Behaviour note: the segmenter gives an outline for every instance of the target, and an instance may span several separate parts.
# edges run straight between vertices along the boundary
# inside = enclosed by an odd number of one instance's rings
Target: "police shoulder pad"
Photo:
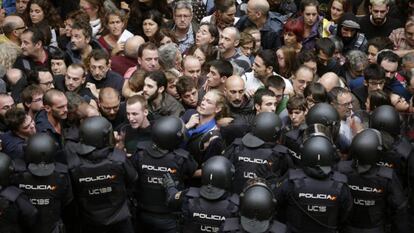
[[[243,143],[242,144],[242,139],[240,138],[236,138],[235,140],[234,138],[233,144],[238,145],[242,145]]]
[[[274,220],[273,219],[272,225],[270,229],[270,232],[275,233],[283,233],[287,232],[287,228],[286,225],[278,221]]]
[[[64,164],[56,162],[55,165],[55,171],[59,173],[68,173],[68,166]]]
[[[241,139],[243,144],[244,145],[251,148],[256,148],[261,146],[266,143],[265,142],[259,138],[250,133],[248,133]]]
[[[290,150],[286,147],[282,145],[279,144],[277,145],[273,148],[273,151],[279,154],[288,154]]]
[[[24,160],[20,159],[16,159],[12,161],[14,162],[13,163],[14,171],[17,172],[25,172],[26,170],[26,164]]]
[[[380,176],[388,179],[392,179],[393,175],[393,170],[392,168],[384,167],[380,166],[378,172],[376,173]]]
[[[0,192],[0,196],[2,196],[10,201],[15,202],[16,200],[20,195],[23,191],[22,190],[18,188],[13,186],[10,186],[4,189],[4,190]]]
[[[347,176],[339,172],[334,171],[332,177],[332,179],[338,182],[343,183],[347,183],[347,180],[348,182]]]
[[[75,154],[68,154],[66,159],[67,161],[67,165],[69,169],[72,169],[79,166],[81,163],[79,156]]]
[[[119,162],[124,162],[126,158],[126,152],[122,150],[115,148],[114,148],[113,152],[110,154],[108,158],[114,161]]]
[[[232,203],[238,206],[240,201],[239,195],[237,194],[232,194],[229,199]]]
[[[351,160],[349,161],[341,161],[337,164],[337,168],[339,172],[346,174],[352,173],[353,172],[352,165],[353,161]]]
[[[188,197],[195,198],[200,197],[199,188],[191,187],[190,187],[186,193],[187,198]]]
[[[289,169],[288,172],[289,180],[293,180],[305,178],[306,176],[306,175],[302,169]]]
[[[224,232],[231,231],[235,231],[239,229],[240,227],[239,223],[239,219],[237,218],[227,218],[224,223],[223,226],[223,230]]]
[[[183,149],[179,148],[177,149],[175,149],[174,152],[175,154],[185,158],[188,159],[189,157],[189,152]]]

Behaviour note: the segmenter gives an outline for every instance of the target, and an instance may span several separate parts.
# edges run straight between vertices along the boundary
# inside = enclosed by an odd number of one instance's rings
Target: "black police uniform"
[[[197,168],[197,164],[187,151],[181,149],[177,149],[169,151],[157,148],[150,142],[139,142],[137,146],[137,150],[132,157],[133,163],[139,174],[139,178],[137,183],[136,196],[140,212],[139,216],[141,228],[144,232],[170,232],[175,233],[176,229],[176,218],[173,214],[173,211],[166,205],[166,194],[162,184],[163,174],[170,173],[174,180],[178,182],[178,189],[183,189],[183,178],[192,176]]]
[[[167,200],[170,206],[177,206],[181,209],[183,222],[182,223],[182,233],[213,232],[218,232],[221,225],[228,218],[235,217],[238,211],[239,199],[238,195],[234,194],[226,193],[220,198],[216,200],[209,200],[201,196],[199,188],[192,187],[183,191],[178,191],[174,186],[167,189]]]
[[[18,188],[13,186],[8,187],[0,188],[0,232],[5,233],[19,233],[28,232],[29,228],[35,223],[38,211],[31,203],[25,195],[24,195],[22,190]]]
[[[247,233],[247,231],[243,230],[242,226],[241,226],[239,218],[229,218],[231,219],[226,219],[226,220],[223,225],[221,230],[218,232],[227,233]],[[287,230],[286,225],[276,220],[272,220],[269,225],[269,229],[262,233],[283,233],[287,232]]]
[[[408,232],[406,219],[407,199],[403,191],[399,181],[392,169],[384,167],[373,166],[371,169],[364,173],[360,174],[352,167],[353,161],[341,161],[338,165],[338,170],[348,176],[348,185],[351,191],[353,199],[353,207],[345,228],[345,232],[353,233],[364,232],[381,233],[386,231],[384,229],[388,216],[391,217],[397,228],[392,232]]]
[[[288,170],[288,179],[284,181],[281,187],[277,191],[276,198],[279,204],[279,214],[286,213],[286,223],[290,232],[307,232],[332,233],[337,232],[338,226],[344,222],[352,207],[352,197],[349,189],[346,185],[347,180],[346,176],[337,172],[330,173],[326,175],[313,171],[309,168],[305,167],[306,173],[303,169]]]
[[[130,221],[130,212],[127,203],[127,188],[132,186],[137,178],[137,174],[131,163],[126,160],[126,152],[109,147],[100,149],[96,149],[90,153],[80,156],[76,154],[71,154],[68,158],[68,166],[70,170],[75,197],[79,205],[82,224],[82,230],[85,232],[104,232],[133,233],[132,225]]]
[[[241,193],[246,182],[250,179],[259,177],[262,178],[267,178],[275,176],[280,177],[287,171],[288,168],[286,156],[290,156],[289,149],[281,145],[277,145],[274,143],[267,143],[250,133],[248,133],[243,138],[239,138],[234,141],[232,147],[225,154],[234,165],[236,169],[236,171],[233,183],[233,191],[236,193]]]

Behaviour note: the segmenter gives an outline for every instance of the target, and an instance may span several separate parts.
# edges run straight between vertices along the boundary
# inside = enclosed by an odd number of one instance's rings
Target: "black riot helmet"
[[[12,172],[12,161],[10,157],[6,154],[0,152],[0,190],[2,186],[3,187],[8,186],[10,179],[10,175]]]
[[[316,135],[318,136],[313,136],[309,137],[306,141],[304,141],[301,147],[301,161],[303,166],[313,168],[319,168],[326,174],[331,171],[331,165],[333,165],[335,161],[335,155],[336,151],[335,147],[332,143],[331,140],[324,136]]]
[[[89,153],[96,149],[100,149],[106,147],[114,145],[114,138],[112,124],[105,118],[101,116],[94,116],[85,119],[80,126],[79,131],[80,141],[84,149],[83,153]]]
[[[383,145],[381,133],[377,130],[369,128],[362,131],[355,136],[352,141],[350,148],[350,154],[355,161],[358,167],[369,165],[373,165],[377,163],[381,159],[382,155]],[[367,166],[364,170],[368,170],[371,166]]]
[[[276,200],[274,197],[273,193],[264,180],[260,179],[253,179],[255,180],[250,180],[248,184],[240,195],[240,208],[241,222],[242,228],[248,232],[266,232],[268,229],[275,210]]]
[[[318,124],[316,123],[322,124],[331,128],[332,136],[335,137],[339,132],[340,122],[340,118],[339,114],[335,108],[329,104],[327,103],[319,103],[315,105],[308,111],[308,112],[306,116],[306,123],[307,125]]]
[[[396,136],[400,134],[400,118],[398,113],[395,109],[394,107],[388,105],[384,105],[375,109],[371,114],[369,123],[370,127],[371,128],[386,132],[392,135],[392,136]]]
[[[252,134],[266,142],[276,142],[278,134],[282,126],[282,124],[281,120],[278,115],[272,112],[262,112],[255,117],[254,123],[252,129]]]
[[[206,161],[202,166],[202,174],[201,181],[202,185],[200,189],[200,195],[205,198],[211,200],[215,200],[219,198],[228,191],[229,191],[231,187],[235,169],[232,163],[228,159],[223,156],[213,156]]]
[[[171,116],[166,116],[161,118],[155,122],[152,128],[152,139],[155,145],[162,149],[167,150],[173,150],[177,148],[183,140],[185,135],[185,127],[181,119],[177,117]]]
[[[27,146],[25,147],[24,160],[28,166],[28,170],[33,174],[37,176],[48,176],[52,174],[55,168],[55,164],[54,163],[55,159],[55,155],[58,149],[57,143],[53,139],[52,137],[45,133],[38,133],[31,136],[28,140]]]

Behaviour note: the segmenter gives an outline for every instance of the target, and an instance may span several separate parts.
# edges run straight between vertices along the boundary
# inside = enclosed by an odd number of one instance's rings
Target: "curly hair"
[[[28,6],[29,6],[26,10],[30,12],[30,7],[32,4],[36,4],[41,8],[44,13],[44,19],[41,21],[45,21],[53,28],[58,28],[63,26],[63,23],[61,18],[54,6],[53,6],[49,0],[31,0],[31,1]]]
[[[7,42],[5,43],[1,43],[0,46],[0,64],[4,66],[7,70],[13,68],[13,64],[14,64],[18,56],[20,56],[22,53],[21,48],[16,45],[12,43]]]

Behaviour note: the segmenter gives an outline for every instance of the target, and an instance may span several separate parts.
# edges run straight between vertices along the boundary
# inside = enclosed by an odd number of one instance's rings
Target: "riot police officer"
[[[185,127],[183,123],[179,118],[171,116],[167,116],[159,119],[155,122],[152,131],[152,140],[148,142],[138,142],[137,149],[132,158],[139,175],[139,179],[137,183],[136,198],[138,200],[140,229],[144,232],[163,233],[176,233],[176,217],[173,213],[172,209],[167,206],[166,201],[166,194],[162,184],[162,179],[164,174],[169,173],[176,182],[179,190],[184,189],[183,185],[184,177],[192,177],[198,166],[192,156],[186,151],[178,147],[183,141],[185,133]]]
[[[286,225],[272,219],[275,212],[276,199],[274,197],[273,193],[263,179],[257,178],[248,181],[247,185],[240,195],[240,209],[239,213],[240,217],[227,219],[224,223],[220,232],[231,233],[245,232],[256,233],[283,233],[287,232]]]
[[[345,228],[345,232],[354,233],[362,233],[366,232],[379,233],[385,232],[385,226],[388,212],[391,217],[395,227],[391,232],[408,232],[406,209],[407,205],[407,199],[404,194],[402,187],[397,177],[391,168],[381,167],[375,164],[381,159],[383,147],[382,138],[380,132],[374,129],[366,129],[354,137],[350,149],[350,155],[353,157],[353,161],[341,161],[338,165],[339,171],[347,175],[348,179],[348,186],[350,187],[353,198],[353,207]]]
[[[23,190],[33,204],[39,211],[35,226],[32,227],[31,232],[38,233],[57,233],[64,232],[64,226],[61,218],[64,207],[68,206],[73,199],[72,189],[66,165],[61,164],[54,161],[58,146],[52,137],[44,133],[39,133],[32,136],[28,139],[28,143],[24,151],[24,161],[16,161],[16,171],[17,173],[15,182],[18,187]]]
[[[233,183],[233,191],[240,194],[247,180],[258,177],[267,178],[275,176],[280,177],[287,171],[288,168],[286,156],[288,158],[290,150],[282,145],[276,144],[282,124],[280,119],[274,112],[262,112],[256,116],[251,132],[246,134],[243,138],[239,138],[234,141],[233,144],[225,154],[234,165],[236,169],[235,179]]]
[[[378,165],[391,168],[395,170],[404,188],[407,188],[408,184],[408,180],[407,179],[408,175],[407,166],[407,162],[410,156],[414,151],[413,147],[407,139],[407,138],[401,135],[401,124],[400,117],[398,113],[393,106],[384,105],[375,109],[371,115],[369,122],[370,128],[376,129],[380,131],[382,135],[384,147],[383,155],[378,164]]]
[[[177,190],[174,182],[169,173],[163,178],[163,183],[167,193],[167,200],[170,206],[176,209],[180,209],[182,213],[183,223],[182,232],[186,233],[209,232],[218,232],[219,228],[225,219],[236,216],[238,211],[239,199],[238,195],[229,192],[235,171],[231,162],[226,158],[222,156],[213,156],[202,165],[202,175],[201,180],[202,184],[201,188],[192,187],[182,191]]]
[[[311,232],[332,233],[337,232],[338,228],[346,219],[352,207],[352,198],[349,189],[346,184],[347,180],[346,176],[337,172],[332,172],[331,166],[334,164],[336,149],[330,140],[323,136],[315,135],[305,140],[301,148],[301,162],[304,169],[288,170],[288,179],[284,181],[277,191],[276,199],[278,200],[279,213],[286,216],[286,223],[290,232]]]
[[[28,232],[30,227],[35,223],[38,211],[31,203],[25,195],[24,195],[22,190],[14,186],[9,186],[10,177],[13,170],[12,161],[9,156],[3,153],[0,153],[0,232],[5,233],[19,233]]]
[[[137,173],[130,161],[126,159],[126,152],[114,148],[114,137],[111,123],[103,117],[98,116],[85,119],[82,123],[79,130],[80,140],[75,153],[68,154],[67,160],[70,171],[70,175],[72,179],[74,192],[80,209],[82,232],[131,233],[133,232],[132,224],[130,218],[130,213],[127,203],[127,189],[130,188],[137,179]]]

